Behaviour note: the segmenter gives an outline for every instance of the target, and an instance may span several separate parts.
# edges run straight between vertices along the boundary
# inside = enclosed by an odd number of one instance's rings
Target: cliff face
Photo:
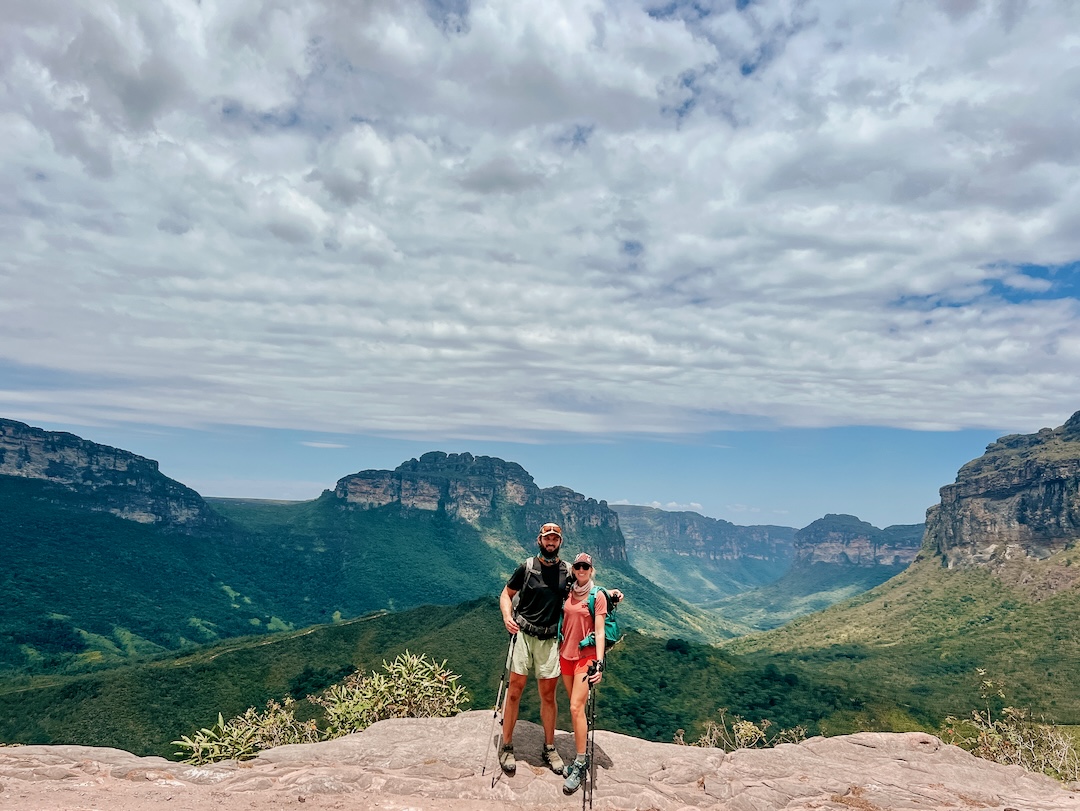
[[[0,419],[0,475],[41,480],[87,496],[87,506],[91,509],[109,512],[121,518],[147,524],[165,523],[188,527],[219,524],[221,519],[210,510],[198,493],[160,473],[157,462],[126,451],[88,441],[69,433],[44,431],[13,420]]]
[[[942,556],[947,567],[994,564],[1023,558],[1043,559],[1070,546],[1080,539],[1080,412],[1075,413],[1064,425],[1054,429],[1045,428],[1034,434],[1005,436],[988,446],[983,456],[961,467],[955,482],[940,489],[941,502],[927,511],[927,541]]]
[[[366,470],[339,479],[334,492],[336,497],[346,503],[362,509],[372,509],[395,503],[410,509],[445,512],[448,516],[481,527],[508,523],[518,527],[528,542],[543,523],[553,521],[562,525],[565,541],[576,550],[584,542],[603,560],[626,561],[625,542],[619,527],[618,517],[605,502],[586,497],[566,487],[538,488],[531,475],[518,464],[493,457],[443,453],[435,451],[404,463],[393,470]]]
[[[895,525],[882,530],[853,516],[829,514],[795,533],[794,545],[795,565],[809,565],[815,563],[828,563],[859,566],[904,565],[911,563],[918,553],[923,535],[923,525]]]
[[[745,559],[786,563],[792,559],[794,528],[777,526],[738,526],[726,521],[708,517],[692,512],[671,512],[649,507],[630,505],[616,505],[613,509],[618,513],[627,543],[632,551],[651,554],[670,553],[710,561],[724,560],[732,561]]]

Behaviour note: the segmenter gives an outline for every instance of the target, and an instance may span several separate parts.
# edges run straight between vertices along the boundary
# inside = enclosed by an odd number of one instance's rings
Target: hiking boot
[[[514,751],[513,743],[504,743],[500,749],[498,758],[500,766],[505,773],[512,776],[516,771],[516,761]]]
[[[542,760],[550,767],[552,771],[558,774],[564,774],[564,763],[554,745],[544,745],[542,753]]]
[[[565,769],[566,777],[563,787],[563,794],[570,795],[576,792],[584,780],[588,769],[588,763],[575,760]]]

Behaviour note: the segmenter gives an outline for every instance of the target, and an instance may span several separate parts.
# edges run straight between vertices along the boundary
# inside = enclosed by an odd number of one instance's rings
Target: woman
[[[593,616],[589,610],[589,595],[593,585],[593,567],[591,555],[581,552],[572,563],[574,580],[568,598],[564,601],[560,648],[560,669],[570,701],[570,707],[577,757],[565,770],[566,777],[563,789],[565,794],[573,794],[580,786],[588,769],[587,750],[588,724],[585,711],[590,687],[602,681],[605,649],[604,621],[608,610],[607,600],[603,592],[598,590],[595,596]],[[592,633],[595,644],[583,648],[579,644]],[[589,675],[590,664],[594,662],[600,663],[593,674]],[[613,591],[613,599],[618,599],[619,594]]]

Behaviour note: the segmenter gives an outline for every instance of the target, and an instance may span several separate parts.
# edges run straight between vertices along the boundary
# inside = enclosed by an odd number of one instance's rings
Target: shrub
[[[382,663],[386,673],[353,674],[316,696],[308,696],[308,700],[322,708],[325,715],[325,727],[321,729],[314,720],[298,721],[294,714],[295,699],[288,697],[281,703],[271,700],[262,714],[251,707],[245,713],[226,722],[219,712],[217,724],[172,742],[182,750],[175,753],[189,763],[198,765],[227,759],[242,760],[255,757],[262,750],[286,744],[314,742],[331,739],[363,729],[379,720],[400,717],[445,717],[456,713],[469,698],[466,689],[458,684],[459,676],[423,655],[417,656],[406,651],[391,663]]]
[[[445,668],[445,659],[440,665],[423,655],[417,656],[406,651],[390,663],[382,663],[386,675],[373,672],[369,674],[355,673],[317,696],[310,696],[308,700],[323,708],[326,718],[326,738],[332,738],[358,731],[380,720],[405,717],[445,717],[456,713],[468,698],[466,689],[458,684],[459,677]]]
[[[286,744],[316,742],[322,737],[314,721],[299,722],[292,711],[296,700],[287,697],[281,704],[271,699],[262,714],[251,707],[242,715],[225,722],[220,712],[217,723],[213,727],[201,729],[191,737],[184,736],[173,743],[182,749],[176,755],[183,756],[185,761],[196,765],[228,759],[242,760],[254,757],[262,750]]]
[[[990,704],[996,699],[1005,700],[1003,685],[986,677],[986,670],[976,669],[980,679],[980,697],[985,705],[985,710],[974,710],[969,719],[960,719],[950,716],[946,718],[942,731],[942,738],[948,743],[956,745],[982,758],[1004,764],[1019,765],[1029,770],[1043,773],[1063,781],[1080,780],[1080,755],[1072,738],[1052,723],[1034,721],[1029,710],[1005,706],[995,714]]]
[[[685,741],[685,730],[679,728],[674,737],[675,744],[715,748],[721,748],[727,751],[744,748],[769,748],[782,743],[794,743],[806,739],[806,729],[801,726],[779,730],[771,734],[767,731],[773,726],[771,721],[764,719],[754,723],[736,715],[729,720],[726,716],[726,707],[719,710],[720,722],[706,721],[704,731],[697,741],[689,742]]]

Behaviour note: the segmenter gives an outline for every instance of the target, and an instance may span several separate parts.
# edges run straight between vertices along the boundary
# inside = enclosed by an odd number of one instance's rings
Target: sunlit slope
[[[776,628],[797,617],[818,611],[867,591],[903,571],[905,565],[883,566],[859,566],[825,563],[815,563],[792,568],[777,581],[701,606],[716,613],[725,620],[756,631]]]
[[[955,697],[970,695],[975,668],[984,668],[991,677],[1005,682],[1008,700],[1065,723],[1078,723],[1080,716],[1080,594],[1071,584],[1073,567],[1080,565],[1080,551],[1068,550],[1045,561],[1016,561],[1000,575],[983,568],[945,569],[938,557],[926,557],[887,582],[855,598],[766,633],[736,640],[725,646],[730,652],[799,662],[849,689],[859,685],[873,695],[916,710],[923,719],[966,710]]]

